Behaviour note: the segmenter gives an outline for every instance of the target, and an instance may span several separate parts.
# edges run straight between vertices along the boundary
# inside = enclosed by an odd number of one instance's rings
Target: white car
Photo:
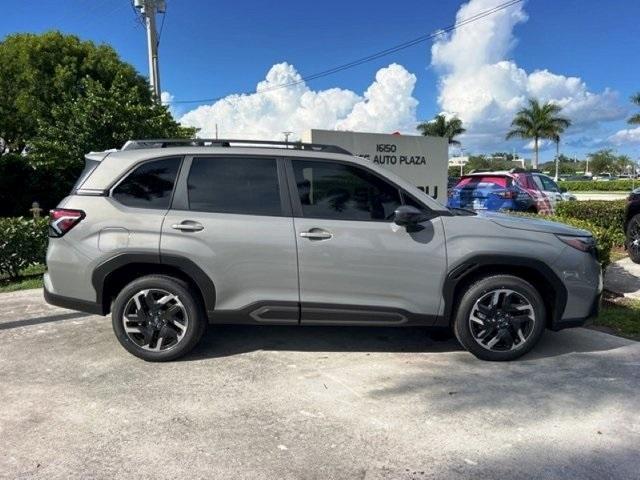
[[[538,187],[549,199],[554,207],[557,202],[564,201],[573,201],[578,200],[576,196],[570,193],[564,188],[559,187],[557,183],[549,176],[539,173],[533,173],[532,176],[534,181]]]

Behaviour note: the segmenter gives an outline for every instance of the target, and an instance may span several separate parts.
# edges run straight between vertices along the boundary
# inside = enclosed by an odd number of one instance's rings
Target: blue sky
[[[284,129],[303,130],[309,127],[412,131],[416,120],[427,119],[444,110],[461,116],[471,131],[463,140],[469,151],[488,151],[514,148],[529,156],[524,142],[503,142],[505,123],[517,106],[517,100],[536,93],[545,98],[564,101],[576,125],[568,134],[563,150],[576,156],[597,148],[611,146],[638,159],[640,152],[640,135],[623,121],[633,109],[627,98],[640,88],[638,57],[640,50],[640,2],[629,0],[566,0],[529,0],[502,13],[460,29],[461,35],[442,39],[440,58],[433,59],[431,41],[395,54],[303,85],[288,96],[283,92],[239,99],[234,97],[216,106],[208,102],[194,112],[198,104],[171,104],[175,115],[206,129],[219,122],[222,133],[273,136]],[[235,93],[252,92],[272,68],[271,85],[321,71],[454,23],[457,14],[464,17],[498,4],[503,0],[472,0],[471,5],[454,0],[374,2],[324,0],[320,2],[279,1],[210,2],[190,0],[169,0],[160,46],[161,86],[176,100],[221,97]],[[136,22],[129,0],[40,0],[37,7],[23,0],[4,0],[0,37],[17,32],[41,32],[54,29],[112,45],[124,59],[146,74],[147,65],[144,29]],[[538,70],[547,70],[549,75],[531,75]],[[484,43],[473,40],[474,33],[484,39]],[[397,112],[388,110],[397,101]],[[542,158],[553,155],[549,148]],[[386,68],[395,62],[398,68]]]

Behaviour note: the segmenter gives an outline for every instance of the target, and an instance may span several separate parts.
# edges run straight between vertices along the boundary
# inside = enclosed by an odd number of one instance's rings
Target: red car
[[[541,188],[541,183],[534,178],[535,173],[518,169],[507,171],[474,171],[461,177],[450,193],[448,203],[449,207],[494,211],[505,210],[533,212],[541,214],[550,214],[554,212],[553,203]]]

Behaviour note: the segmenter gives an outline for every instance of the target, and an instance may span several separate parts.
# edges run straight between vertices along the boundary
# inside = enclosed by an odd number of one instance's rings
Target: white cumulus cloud
[[[375,80],[361,96],[352,91],[338,88],[316,91],[310,89],[293,66],[287,63],[279,63],[271,67],[264,80],[258,83],[256,93],[230,95],[210,105],[204,105],[186,113],[179,119],[182,124],[200,128],[199,137],[214,137],[217,123],[220,137],[263,139],[282,139],[282,131],[292,131],[295,138],[299,138],[304,131],[313,128],[379,132],[409,131],[413,133],[415,128],[417,100],[413,96],[416,77],[399,64],[392,64],[376,73]],[[274,88],[278,86],[300,82],[286,88]]]
[[[609,141],[615,145],[622,146],[620,145],[633,144],[640,143],[640,127],[635,127],[637,128],[623,129],[619,130],[608,138]]]
[[[450,34],[441,35],[432,46],[432,64],[440,74],[438,102],[443,111],[458,115],[463,121],[468,131],[462,141],[469,146],[483,148],[497,148],[504,143],[504,138],[515,113],[532,97],[544,101],[552,101],[563,107],[563,115],[571,119],[574,125],[568,133],[583,131],[602,122],[621,118],[625,112],[620,106],[615,92],[607,89],[599,93],[589,91],[584,81],[577,77],[566,76],[545,70],[527,72],[507,57],[516,43],[513,31],[516,25],[528,19],[522,2],[457,29]],[[498,5],[499,0],[471,0],[458,9],[456,18],[458,22]]]

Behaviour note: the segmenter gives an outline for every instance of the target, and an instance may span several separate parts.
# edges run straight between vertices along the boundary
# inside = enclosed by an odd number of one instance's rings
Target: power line
[[[423,35],[389,48],[355,60],[302,78],[298,80],[284,84],[267,88],[254,93],[261,94],[280,89],[287,88],[340,72],[372,61],[439,37],[454,30],[471,23],[496,13],[507,8],[522,2],[524,0],[510,0],[494,7],[474,15],[433,33]],[[221,100],[226,97],[216,97],[193,100],[173,100],[166,103],[180,104],[214,102]]]

